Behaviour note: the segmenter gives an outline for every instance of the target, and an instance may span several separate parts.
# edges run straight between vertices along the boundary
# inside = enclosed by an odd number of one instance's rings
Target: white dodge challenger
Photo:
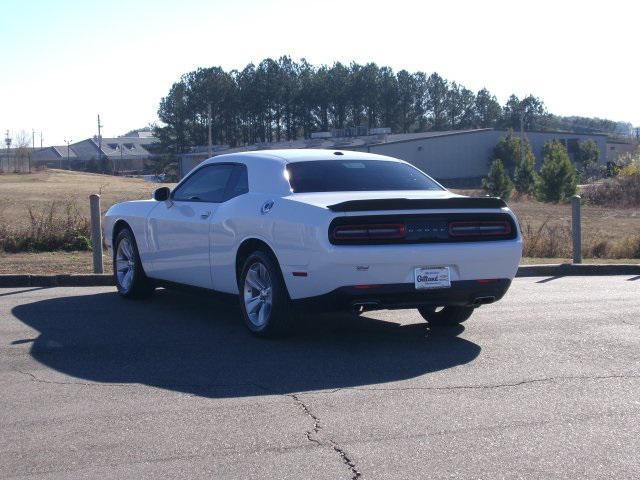
[[[105,237],[113,252],[113,269],[118,292],[127,299],[149,296],[157,286],[184,285],[238,295],[246,327],[259,336],[284,332],[301,309],[358,311],[415,307],[431,325],[459,324],[469,318],[475,308],[500,299],[508,289],[521,260],[522,240],[516,217],[499,198],[469,198],[452,193],[414,166],[395,158],[359,152],[308,149],[237,153],[217,156],[198,165],[172,190],[166,187],[157,188],[151,200],[129,201],[113,205],[106,214]]]

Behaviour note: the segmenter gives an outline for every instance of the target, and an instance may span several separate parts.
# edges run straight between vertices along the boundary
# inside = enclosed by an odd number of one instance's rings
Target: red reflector
[[[308,275],[308,273],[306,272],[292,272],[292,275],[298,277],[307,277]]]
[[[453,237],[463,237],[467,236],[471,237],[482,236],[503,236],[511,234],[511,226],[509,222],[505,221],[470,221],[468,222],[449,222],[449,234]]]
[[[355,285],[354,288],[357,289],[373,289],[382,287],[382,285],[374,285],[376,284],[370,285],[366,285],[366,284],[364,285]]]
[[[406,228],[404,224],[364,224],[360,225],[347,225],[335,227],[332,233],[333,240],[341,240],[343,241],[354,240],[400,239],[406,237]]]
[[[486,284],[495,283],[499,281],[499,279],[478,279],[477,282],[481,284]]]

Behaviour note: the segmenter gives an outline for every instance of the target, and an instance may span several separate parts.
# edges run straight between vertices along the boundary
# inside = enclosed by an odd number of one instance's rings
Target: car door
[[[230,179],[234,170],[234,164],[210,164],[202,167],[195,171],[174,190],[168,200],[158,205],[151,213],[148,220],[148,231],[152,253],[150,277],[173,282],[207,288],[212,288],[210,265],[210,234],[211,222],[220,203],[225,199]]]

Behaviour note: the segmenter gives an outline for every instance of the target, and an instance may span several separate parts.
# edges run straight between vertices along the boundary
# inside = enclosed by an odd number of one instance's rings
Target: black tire
[[[133,234],[130,229],[124,228],[117,235],[114,243],[113,254],[113,270],[115,283],[119,294],[126,298],[137,299],[149,297],[154,292],[154,285],[147,277],[142,266],[135,239]],[[124,274],[124,268],[128,269]]]
[[[424,306],[418,307],[418,311],[429,324],[436,327],[447,326],[454,326],[462,323],[470,317],[475,309],[474,307],[452,306],[446,306],[439,310],[433,306]]]
[[[295,312],[292,306],[281,271],[276,259],[271,255],[262,251],[255,251],[247,257],[242,268],[238,282],[240,306],[244,321],[248,329],[257,336],[266,337],[280,336],[289,333],[295,318]],[[257,279],[259,285],[266,288],[255,288]],[[268,287],[270,283],[270,295],[266,294]]]

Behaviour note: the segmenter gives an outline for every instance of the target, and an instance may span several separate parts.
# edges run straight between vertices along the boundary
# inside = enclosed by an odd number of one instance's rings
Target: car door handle
[[[211,211],[204,211],[206,212],[202,212],[200,215],[201,218],[204,219],[208,218],[211,214]]]

